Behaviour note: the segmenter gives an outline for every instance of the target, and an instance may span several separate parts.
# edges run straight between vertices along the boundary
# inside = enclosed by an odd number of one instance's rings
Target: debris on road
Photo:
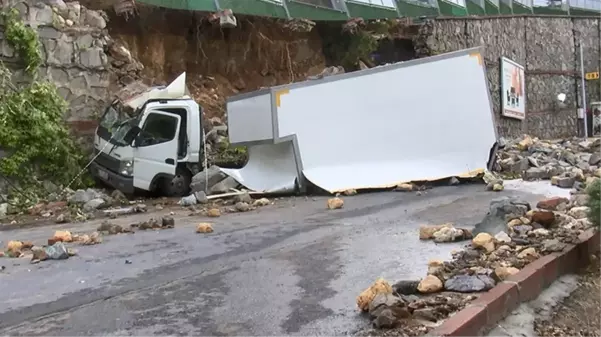
[[[576,138],[557,140],[541,140],[526,135],[522,138],[507,142],[504,148],[498,151],[495,170],[507,177],[513,178],[520,176],[525,180],[551,180],[552,184],[564,188],[572,188],[582,192],[587,177],[592,176],[601,177],[601,170],[599,166],[601,162],[601,139],[595,138],[585,140]]]
[[[102,238],[99,232],[94,232],[89,235],[85,234],[78,236],[76,242],[80,243],[83,245],[93,245],[102,243]]]
[[[206,215],[209,217],[219,217],[221,216],[221,212],[220,209],[216,208],[211,208],[207,210]]]
[[[363,291],[357,298],[357,306],[363,311],[367,311],[371,302],[372,302],[377,295],[382,294],[392,294],[392,288],[389,283],[385,279],[379,278],[368,288]]]
[[[97,229],[98,232],[103,233],[110,235],[114,235],[122,233],[128,233],[132,231],[128,229],[127,230],[122,227],[122,226],[114,224],[108,221],[103,221],[99,227]]]
[[[472,238],[472,234],[470,230],[461,228],[455,228],[453,223],[446,223],[441,225],[424,225],[420,226],[419,232],[419,236],[420,240],[432,240],[437,243],[452,242],[467,240]]]
[[[149,220],[138,223],[131,224],[129,231],[133,232],[133,229],[136,228],[140,230],[145,230],[154,229],[156,230],[174,228],[175,226],[175,221],[173,217],[169,216],[164,216],[159,220],[155,218],[150,218]]]
[[[201,223],[197,225],[196,229],[196,233],[211,233],[213,232],[213,228],[211,224],[207,223]]]
[[[341,198],[335,197],[336,198],[332,198],[328,199],[327,204],[327,208],[331,210],[339,209],[343,208],[344,204],[344,202]]]
[[[269,205],[271,203],[269,199],[267,198],[261,198],[253,201],[252,205],[255,207],[260,207]]]
[[[468,294],[488,291],[498,283],[517,273],[527,265],[544,255],[562,251],[570,244],[579,243],[579,235],[593,226],[592,222],[587,218],[590,212],[590,206],[585,206],[589,200],[583,192],[575,191],[570,198],[554,197],[539,201],[533,209],[529,203],[518,198],[505,197],[493,200],[490,204],[488,213],[474,231],[476,235],[463,250],[453,252],[451,261],[429,260],[426,276],[420,280],[405,280],[397,282],[391,287],[392,292],[385,288],[377,298],[371,287],[359,296],[356,302],[363,311],[366,307],[372,314],[372,308],[378,307],[371,316],[374,327],[392,329],[390,335],[423,335],[433,327],[423,321],[438,322],[454,312],[476,297]],[[455,227],[450,223],[440,225],[420,227],[419,236],[421,240],[435,240],[444,236],[452,239]],[[433,296],[438,297],[455,298],[453,309],[446,307],[442,313],[430,307],[415,307],[411,301],[429,301]]]
[[[45,253],[48,259],[56,260],[60,260],[67,259],[74,253],[70,253],[68,249],[63,242],[56,242],[56,243],[52,245],[45,248]]]
[[[357,190],[355,189],[348,189],[342,192],[342,194],[346,196],[352,196],[357,194]]]
[[[394,191],[403,192],[410,192],[415,190],[415,186],[411,183],[400,183],[402,184],[398,184],[394,189]]]
[[[420,293],[429,294],[427,293],[432,293],[440,291],[443,287],[441,280],[437,277],[433,275],[427,275],[425,278],[420,281],[417,288]]]
[[[49,239],[50,245],[54,244],[54,242],[71,242],[73,241],[73,237],[70,231],[56,231],[51,239]]]

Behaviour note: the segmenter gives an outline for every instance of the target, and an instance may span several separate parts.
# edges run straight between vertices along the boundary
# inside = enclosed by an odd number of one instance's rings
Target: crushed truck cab
[[[106,109],[97,128],[94,143],[95,157],[91,165],[91,174],[99,181],[129,194],[133,194],[135,190],[158,191],[167,196],[183,196],[189,192],[192,176],[200,171],[203,154],[203,134],[201,110],[197,103],[186,94],[185,72],[167,87],[154,87],[124,102],[116,101]],[[132,118],[125,111],[133,108],[134,113]]]

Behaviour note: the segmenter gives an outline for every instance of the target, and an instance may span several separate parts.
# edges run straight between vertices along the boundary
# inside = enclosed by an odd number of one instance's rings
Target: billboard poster
[[[503,116],[522,120],[525,119],[526,106],[525,87],[525,76],[524,67],[507,58],[503,57],[501,59],[501,95],[502,107],[501,112]]]

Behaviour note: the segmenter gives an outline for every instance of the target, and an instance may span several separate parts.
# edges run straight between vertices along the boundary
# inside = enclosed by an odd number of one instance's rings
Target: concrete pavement
[[[366,325],[355,309],[355,296],[381,275],[392,282],[402,279],[417,279],[425,275],[428,260],[434,258],[447,259],[461,244],[438,244],[418,241],[419,224],[452,222],[469,227],[480,221],[487,211],[490,200],[506,195],[518,195],[534,203],[543,196],[518,191],[486,192],[481,184],[435,188],[425,194],[385,192],[345,197],[345,208],[329,212],[325,208],[326,198],[290,198],[279,207],[269,206],[254,212],[230,214],[214,219],[187,217],[187,211],[176,217],[176,229],[107,236],[101,245],[78,247],[79,255],[64,261],[47,261],[33,265],[22,259],[0,259],[6,270],[0,274],[0,335],[274,335],[339,335],[352,333]],[[0,232],[2,244],[11,239],[45,241],[57,227]],[[208,235],[194,234],[197,222],[213,222],[215,232]],[[61,226],[79,231],[93,230],[97,223]],[[133,222],[131,217],[114,222],[125,224]],[[135,218],[145,219],[154,215],[142,213]]]

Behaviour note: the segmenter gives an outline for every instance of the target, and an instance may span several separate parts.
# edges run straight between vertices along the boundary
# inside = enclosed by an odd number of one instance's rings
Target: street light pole
[[[582,38],[580,38],[579,48],[580,58],[581,75],[582,105],[583,110],[584,114],[584,137],[588,139],[588,129],[586,101],[586,93],[585,74],[583,56],[583,48],[582,44],[583,44]]]

